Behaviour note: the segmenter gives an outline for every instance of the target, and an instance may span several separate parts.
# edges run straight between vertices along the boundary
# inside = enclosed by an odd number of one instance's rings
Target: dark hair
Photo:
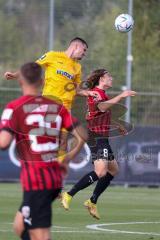
[[[88,45],[87,42],[83,39],[79,37],[76,37],[74,38],[70,41],[70,45],[72,42],[78,41],[87,46],[88,49]]]
[[[99,85],[100,76],[101,77],[105,75],[103,74],[110,73],[105,69],[98,69],[96,70],[95,70],[88,76],[87,81],[88,88],[92,89],[93,88],[98,85]]]
[[[20,69],[21,73],[28,84],[38,84],[42,78],[42,69],[40,65],[34,62],[28,62],[30,63],[25,63],[27,64],[22,65]]]

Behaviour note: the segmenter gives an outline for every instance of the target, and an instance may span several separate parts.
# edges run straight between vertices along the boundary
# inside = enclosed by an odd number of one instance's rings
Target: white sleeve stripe
[[[10,108],[6,109],[5,109],[2,114],[1,118],[2,122],[4,120],[10,120],[12,116],[13,112],[13,109],[8,109]]]

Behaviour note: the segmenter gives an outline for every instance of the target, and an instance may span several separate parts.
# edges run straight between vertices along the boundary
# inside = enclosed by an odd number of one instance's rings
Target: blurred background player
[[[77,141],[77,146],[70,152],[68,154],[65,159],[67,161],[72,158],[78,153],[87,137],[85,132],[76,119],[72,117],[68,111],[61,105],[57,102],[38,95],[42,82],[42,68],[36,63],[27,63],[22,66],[18,75],[18,80],[23,92],[23,96],[8,103],[2,114],[0,126],[0,149],[6,149],[10,144],[15,136],[16,142],[16,148],[18,156],[21,162],[21,181],[23,189],[23,198],[21,206],[15,217],[14,228],[17,235],[24,240],[50,240],[51,238],[50,232],[51,222],[51,205],[61,190],[62,184],[62,179],[60,165],[57,158],[58,148],[59,150],[60,134],[61,128],[64,127],[74,135]]]
[[[68,210],[71,201],[74,195],[81,190],[89,186],[98,180],[97,184],[90,199],[85,201],[84,205],[88,208],[90,214],[97,219],[101,218],[100,217],[97,208],[96,204],[99,197],[105,190],[110,184],[114,177],[118,171],[118,165],[114,157],[114,155],[108,140],[110,127],[111,125],[115,125],[123,134],[127,134],[124,128],[116,122],[112,122],[112,106],[120,102],[124,98],[131,96],[135,96],[136,92],[129,90],[123,92],[119,95],[111,99],[108,96],[105,91],[112,87],[112,77],[109,72],[104,69],[99,69],[92,72],[88,79],[89,87],[90,85],[91,90],[97,92],[100,96],[100,100],[91,96],[87,98],[88,111],[87,114],[86,119],[88,123],[89,135],[88,144],[91,150],[91,154],[94,167],[94,171],[92,171],[83,177],[79,182],[75,184],[71,190],[62,194],[62,204],[65,209]]]

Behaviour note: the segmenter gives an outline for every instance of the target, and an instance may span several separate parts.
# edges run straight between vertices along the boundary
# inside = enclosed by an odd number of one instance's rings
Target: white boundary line
[[[127,225],[144,224],[160,224],[160,222],[123,222],[121,223],[111,223],[97,224],[87,225],[86,228],[91,230],[95,230],[113,233],[130,234],[148,235],[160,236],[160,233],[150,232],[142,232],[130,231],[116,230],[116,229],[114,230],[106,228],[103,228],[103,226],[110,226],[123,225]]]
[[[53,229],[54,228],[67,229],[79,229],[77,227],[73,227],[61,226],[57,226],[53,225],[52,228]]]
[[[0,229],[0,232],[12,232],[13,234],[13,230],[9,229],[9,230],[4,229]]]
[[[93,234],[97,233],[101,233],[93,230],[93,231],[78,230],[65,230],[61,229],[63,230],[51,230],[52,233],[80,233],[89,234],[93,233]],[[0,229],[0,232],[5,232],[3,233],[12,232],[13,234],[13,230],[9,229],[8,230],[4,229]]]
[[[91,234],[91,233],[95,234],[96,232],[96,234],[101,232],[93,231],[86,231],[80,230],[82,231],[78,230],[72,230],[74,231],[70,230],[66,231],[68,230],[51,230],[52,233],[78,233]],[[13,231],[11,230],[0,229],[0,232],[8,233],[9,232],[13,233]]]
[[[54,225],[50,228],[53,229],[54,228],[67,229],[75,229],[75,230],[79,228],[75,227],[61,226]],[[5,223],[1,223],[1,225],[13,225],[13,223],[9,222],[3,222]]]
[[[50,232],[52,232],[66,233],[80,233],[91,234],[92,233],[94,234],[97,233],[95,234],[99,233],[101,233],[93,230],[94,231],[77,230],[54,230]]]
[[[80,230],[76,227],[59,226],[52,226],[51,231],[52,233],[56,232],[54,233],[86,233],[84,234],[93,233],[97,233],[97,231],[91,230]],[[13,234],[13,230],[11,229],[0,229],[0,232],[5,232],[3,233],[12,232]],[[8,222],[3,222],[5,223],[1,223],[1,225],[11,225],[14,223]]]
[[[152,232],[144,232],[128,231],[104,228],[102,227],[109,226],[126,225],[146,224],[160,224],[160,222],[156,221],[158,222],[124,222],[110,223],[96,224],[88,225],[85,227],[89,230],[88,231],[84,230],[77,230],[79,229],[75,227],[59,226],[53,226],[51,232],[64,233],[83,233],[87,234],[94,233],[99,234],[103,232],[101,231],[113,234],[121,233],[122,234],[132,234],[145,235],[160,236],[160,233]],[[0,232],[14,232],[10,229],[0,229]],[[10,225],[13,223],[4,223],[1,225]],[[58,229],[59,227],[59,231]],[[57,229],[54,229],[55,228]]]

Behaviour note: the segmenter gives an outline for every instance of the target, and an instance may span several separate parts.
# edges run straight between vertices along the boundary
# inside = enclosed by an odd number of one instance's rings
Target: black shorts
[[[88,134],[89,135],[88,142],[87,141],[89,148],[90,146],[92,162],[96,161],[94,160],[103,159],[109,161],[115,160],[114,159],[114,155],[108,140],[108,137],[102,136],[96,133],[89,131]]]
[[[28,191],[24,191],[23,196],[23,200],[21,206],[19,210],[22,214],[24,218],[24,223],[26,228],[29,229],[44,228],[48,228],[51,226],[52,222],[52,203],[57,197],[61,190],[59,189],[57,190],[48,190]]]

